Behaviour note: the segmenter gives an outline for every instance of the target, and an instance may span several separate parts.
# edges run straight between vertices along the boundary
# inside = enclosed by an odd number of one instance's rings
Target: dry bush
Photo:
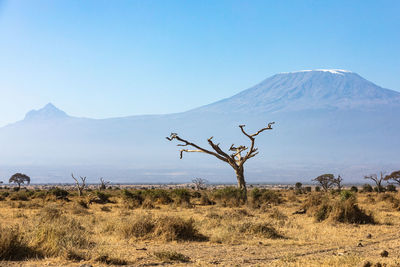
[[[279,234],[273,226],[268,223],[264,222],[257,223],[249,222],[245,222],[247,223],[240,224],[236,227],[240,233],[244,233],[259,236],[265,238],[273,239],[277,239],[284,238],[281,234]]]
[[[10,200],[17,201],[28,201],[29,199],[29,194],[27,192],[23,191],[18,191],[11,194],[10,199]]]
[[[331,198],[326,194],[311,194],[306,200],[303,206],[303,208],[307,210],[307,213],[312,215],[318,221],[323,221],[329,218],[331,221],[344,223],[365,224],[371,224],[375,223],[375,222],[371,214],[368,214],[358,207],[355,195],[351,191],[343,190],[338,197],[339,199],[335,198]]]
[[[30,257],[36,257],[41,256],[29,247],[20,230],[18,226],[10,227],[4,227],[0,226],[0,261],[5,260],[23,260]]]
[[[205,236],[201,235],[195,227],[193,219],[186,220],[180,217],[164,216],[155,218],[150,215],[138,215],[128,220],[123,221],[120,228],[121,234],[126,238],[140,238],[145,239],[160,238],[166,241],[202,241],[207,240]]]
[[[214,190],[211,195],[212,195],[213,201],[224,207],[237,207],[245,203],[243,192],[243,191],[238,188],[234,187],[225,187],[221,189]]]
[[[373,224],[375,223],[374,219],[372,215],[367,213],[358,207],[355,197],[351,197],[347,199],[342,199],[338,201],[335,201],[330,213],[329,216],[332,221],[344,223],[361,224]]]
[[[191,203],[191,193],[187,189],[177,188],[178,189],[174,189],[171,191],[171,195],[172,195],[174,200],[174,204],[178,206],[188,208],[192,208],[193,206]]]
[[[288,217],[276,208],[274,208],[269,215],[270,218],[282,221],[286,221],[288,218]]]
[[[159,217],[156,221],[155,235],[158,236],[167,241],[171,241],[175,240],[180,241],[205,241],[207,238],[199,233],[197,229],[195,228],[193,219],[186,220],[179,217],[165,216],[163,217]]]
[[[162,251],[158,252],[155,252],[154,255],[160,260],[164,262],[173,262],[173,261],[185,263],[190,262],[190,258],[180,253],[172,251]]]
[[[77,220],[68,217],[64,215],[58,215],[53,209],[49,208],[44,212],[48,214],[38,220],[31,234],[31,241],[34,247],[46,257],[57,256],[61,256],[65,258],[70,257],[72,253],[78,256],[77,249],[88,249],[92,247],[92,243],[88,240],[88,234],[89,234]]]
[[[280,204],[284,202],[280,193],[274,190],[262,189],[254,188],[250,193],[251,198],[250,199],[251,206],[254,208],[258,208],[263,206],[266,204]]]
[[[101,252],[103,253],[99,253],[99,255],[95,256],[94,259],[95,262],[98,262],[110,265],[126,265],[129,263],[125,260],[121,259],[111,256],[107,253]]]
[[[132,218],[128,218],[130,219],[121,223],[120,231],[125,238],[133,238],[131,237],[140,238],[150,238],[150,235],[154,232],[155,224],[154,220],[151,215],[136,215],[136,216]]]
[[[400,209],[400,199],[395,196],[395,194],[391,193],[383,193],[378,195],[378,201],[383,201],[391,204],[393,209],[398,210]]]

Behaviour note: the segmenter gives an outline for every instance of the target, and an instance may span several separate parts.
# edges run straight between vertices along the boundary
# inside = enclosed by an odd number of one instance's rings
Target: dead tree
[[[339,192],[340,191],[341,191],[343,187],[343,184],[342,183],[343,179],[339,174],[338,177],[334,179],[334,183],[337,187]]]
[[[196,188],[196,190],[200,190],[204,188],[205,188],[206,183],[207,183],[209,182],[205,179],[201,178],[194,178],[192,181],[194,184]]]
[[[336,180],[333,174],[323,174],[313,179],[312,181],[315,181],[319,183],[320,185],[324,190],[324,191],[328,191],[335,183]]]
[[[108,181],[106,181],[102,178],[100,178],[100,183],[99,190],[105,190],[107,185],[111,183]]]
[[[78,196],[82,196],[83,194],[83,192],[87,185],[86,184],[86,177],[84,177],[80,176],[81,182],[81,183],[79,182],[77,178],[76,179],[72,173],[71,175],[72,177],[75,181],[76,187],[78,192]]]
[[[383,191],[382,183],[384,180],[384,173],[382,172],[380,172],[380,177],[378,178],[377,174],[373,174],[365,176],[364,175],[364,179],[369,179],[375,182],[375,183],[377,187],[377,192],[380,193]]]
[[[170,137],[165,137],[170,141],[175,139],[181,143],[176,146],[187,147],[191,147],[195,149],[180,149],[180,158],[182,159],[184,152],[199,152],[208,154],[213,156],[220,160],[225,162],[231,166],[234,170],[237,178],[238,187],[242,192],[244,200],[247,200],[247,191],[246,184],[244,176],[244,163],[249,159],[255,156],[259,153],[257,148],[255,146],[255,138],[261,133],[266,130],[271,130],[274,122],[270,122],[266,127],[261,129],[253,134],[248,134],[244,129],[245,125],[238,125],[244,135],[250,139],[250,148],[242,145],[236,147],[233,143],[228,150],[233,153],[225,152],[220,148],[219,144],[216,144],[212,141],[213,137],[208,138],[208,143],[214,151],[210,150],[201,147],[189,141],[182,138],[176,133],[171,133]],[[241,154],[247,150],[246,154],[244,155]]]
[[[393,181],[399,185],[400,185],[400,169],[399,171],[395,171],[393,172],[389,175],[385,176],[384,180],[387,181]]]

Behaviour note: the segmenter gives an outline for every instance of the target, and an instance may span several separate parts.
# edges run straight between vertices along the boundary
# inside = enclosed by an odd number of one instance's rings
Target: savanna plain
[[[0,189],[0,266],[117,266],[121,265],[136,266],[310,266],[400,266],[400,194],[396,192],[376,192],[365,186],[326,191],[306,186],[283,189],[272,189],[250,186],[247,201],[243,201],[242,192],[234,187],[207,188],[203,189],[171,187],[159,188],[122,188],[108,185],[106,189],[87,188],[80,197],[77,191],[70,187],[40,188],[32,186],[17,191],[10,187]]]

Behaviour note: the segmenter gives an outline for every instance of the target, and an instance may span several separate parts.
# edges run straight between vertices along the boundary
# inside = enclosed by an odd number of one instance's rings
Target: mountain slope
[[[382,88],[366,80],[357,74],[352,72],[341,70],[316,70],[314,71],[302,71],[277,74],[248,89],[243,91],[238,94],[231,97],[209,105],[196,109],[196,111],[205,112],[254,112],[259,113],[266,112],[291,111],[311,109],[346,108],[373,108],[384,105],[393,105],[398,106],[400,102],[400,93],[390,90]]]
[[[244,123],[249,132],[256,131],[270,121],[277,122],[273,130],[258,136],[256,141],[260,154],[246,164],[246,175],[248,180],[254,182],[283,182],[308,181],[319,174],[328,172],[341,173],[347,181],[360,181],[363,175],[381,170],[391,170],[399,167],[400,131],[400,93],[379,87],[354,73],[338,70],[319,70],[277,74],[255,86],[227,99],[182,113],[166,115],[138,116],[98,120],[72,117],[50,104],[39,110],[29,112],[23,120],[0,129],[0,177],[7,177],[17,171],[30,173],[34,181],[47,182],[67,181],[71,172],[77,172],[88,177],[93,182],[102,176],[116,182],[154,182],[189,181],[194,177],[202,177],[214,182],[234,182],[233,173],[229,166],[207,155],[192,153],[179,160],[178,148],[164,138],[171,132],[177,132],[182,136],[207,148],[207,140],[211,135],[226,151],[232,143],[246,145],[248,141],[237,126]]]

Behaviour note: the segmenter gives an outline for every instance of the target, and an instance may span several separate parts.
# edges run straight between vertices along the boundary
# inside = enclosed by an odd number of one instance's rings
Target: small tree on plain
[[[18,186],[18,190],[20,189],[21,185],[21,184],[25,184],[25,183],[29,185],[31,180],[30,177],[25,174],[19,173],[15,173],[17,174],[12,175],[9,180],[9,183],[16,183]]]
[[[335,178],[333,174],[323,174],[311,180],[317,182],[323,189],[323,190],[327,192],[327,191],[335,185]]]
[[[105,190],[107,185],[111,183],[108,181],[106,181],[102,178],[100,178],[100,183],[99,190]]]
[[[76,186],[75,186],[78,192],[78,196],[82,196],[83,194],[84,189],[87,187],[86,182],[86,177],[84,177],[80,176],[80,178],[81,182],[78,181],[78,179],[74,177],[73,172],[71,175],[72,177],[75,181]]]
[[[204,189],[206,185],[208,182],[208,180],[201,178],[196,178],[192,179],[192,181],[194,184],[196,188],[196,190],[200,190]]]
[[[391,182],[392,181],[397,184],[400,185],[400,169],[399,171],[395,171],[393,172],[389,175],[385,176],[384,180],[387,181]]]
[[[236,147],[233,143],[229,149],[229,151],[232,151],[232,154],[223,151],[219,146],[219,144],[215,144],[212,140],[213,136],[208,139],[209,144],[214,151],[209,150],[201,147],[187,140],[182,138],[176,133],[171,133],[170,137],[166,137],[169,141],[176,140],[182,143],[177,146],[186,147],[191,147],[195,149],[180,149],[180,158],[182,159],[184,152],[199,152],[208,154],[213,156],[220,160],[225,162],[233,168],[235,172],[238,184],[238,188],[242,191],[244,200],[247,201],[247,191],[246,184],[244,176],[244,163],[249,159],[257,155],[258,154],[257,150],[258,150],[255,146],[255,138],[261,133],[266,130],[271,130],[274,122],[270,122],[267,127],[260,129],[256,133],[252,134],[248,134],[244,129],[245,125],[238,125],[244,135],[250,139],[250,148],[242,145]],[[244,155],[241,154],[247,150],[247,153]]]
[[[383,189],[382,183],[384,180],[384,173],[382,172],[380,172],[380,176],[379,178],[377,174],[373,174],[365,176],[364,175],[364,179],[368,179],[374,181],[377,187],[377,192],[380,193],[384,190]]]

